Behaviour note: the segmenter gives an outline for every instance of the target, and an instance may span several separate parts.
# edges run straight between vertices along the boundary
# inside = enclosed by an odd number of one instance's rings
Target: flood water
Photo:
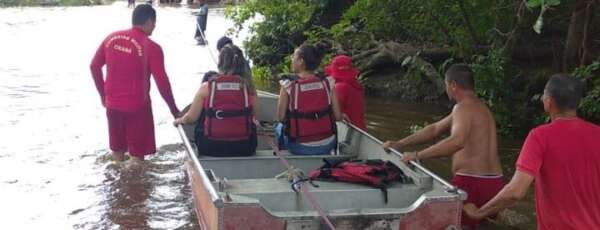
[[[197,229],[195,213],[191,201],[190,191],[183,164],[185,155],[166,105],[153,85],[151,90],[158,152],[141,165],[111,162],[108,146],[106,117],[89,72],[89,63],[96,49],[107,33],[130,27],[131,9],[126,8],[126,2],[117,2],[111,5],[88,7],[58,7],[0,8],[0,216],[2,229],[31,229],[38,228],[65,229]],[[215,67],[206,47],[196,46],[193,37],[195,19],[189,7],[157,7],[158,21],[152,38],[163,47],[167,69],[178,106],[182,108],[191,101],[203,73]],[[369,131],[381,139],[398,138],[409,133],[409,126],[434,121],[449,111],[442,106],[401,104],[379,99],[368,99],[367,114]],[[233,24],[224,18],[222,10],[210,9],[207,35],[214,53],[214,43]],[[519,141],[503,144],[501,150],[506,175],[512,175],[515,153],[518,149]],[[441,159],[426,162],[433,170],[448,178],[450,173],[448,161]],[[533,202],[530,196],[517,210],[533,218]],[[243,31],[234,41],[238,44],[246,37],[247,32]],[[522,228],[529,229],[535,225],[532,220]]]

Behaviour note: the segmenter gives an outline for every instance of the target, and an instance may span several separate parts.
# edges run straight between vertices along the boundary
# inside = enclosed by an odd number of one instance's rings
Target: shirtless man
[[[461,189],[467,192],[468,196],[466,203],[473,203],[478,206],[483,205],[497,194],[502,188],[504,184],[502,176],[502,172],[497,151],[496,128],[493,116],[489,109],[476,95],[474,91],[473,71],[466,64],[455,64],[449,68],[445,75],[446,91],[450,99],[457,102],[450,115],[435,123],[429,125],[415,133],[398,141],[386,141],[383,146],[386,150],[392,148],[399,150],[409,146],[428,142],[450,130],[450,136],[431,146],[420,151],[403,153],[402,161],[406,162],[437,157],[452,156],[452,168],[453,176],[452,183]],[[463,214],[462,225],[469,228],[477,228],[479,220],[471,219]]]

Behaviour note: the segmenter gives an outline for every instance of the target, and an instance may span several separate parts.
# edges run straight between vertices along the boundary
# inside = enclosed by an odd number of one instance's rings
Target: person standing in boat
[[[206,34],[205,34],[207,23],[208,10],[208,5],[205,0],[200,0],[200,5],[199,10],[196,21],[195,39],[196,39],[199,45],[203,45],[206,44]]]
[[[579,229],[583,230],[592,229],[600,229],[600,178],[600,126],[583,120],[577,117],[576,112],[582,93],[582,83],[577,79],[566,74],[557,74],[552,76],[545,86],[542,98],[544,110],[550,116],[551,122],[537,127],[530,131],[524,143],[516,163],[516,171],[511,180],[493,199],[479,208],[471,204],[467,204],[464,209],[471,218],[481,219],[512,205],[524,198],[531,184],[535,179],[535,194],[537,225],[539,229]]]
[[[390,148],[401,150],[409,146],[425,143],[431,141],[450,130],[450,135],[437,143],[423,150],[412,152],[403,152],[402,161],[420,160],[437,157],[452,156],[452,167],[453,177],[451,182],[459,188],[467,192],[468,196],[466,202],[480,206],[495,196],[504,185],[502,170],[497,152],[497,146],[496,125],[493,115],[485,103],[480,100],[474,91],[474,79],[472,70],[466,64],[455,64],[450,67],[445,75],[446,91],[450,99],[456,102],[450,114],[441,120],[425,127],[413,134],[397,141],[386,141],[383,146],[386,150]],[[479,225],[479,221],[462,214],[462,225],[471,228],[475,228]]]
[[[292,68],[296,74],[290,79],[284,79],[280,80],[281,87],[279,96],[277,116],[284,124],[280,123],[276,126],[276,135],[281,149],[289,149],[290,153],[305,155],[328,154],[337,148],[336,126],[335,122],[342,119],[334,88],[334,78],[319,76],[315,73],[321,62],[325,49],[324,45],[318,44],[316,47],[305,43],[296,49],[292,58]]]
[[[156,18],[156,13],[152,6],[144,4],[136,7],[133,12],[131,29],[114,32],[106,37],[97,50],[90,66],[95,85],[100,96],[102,105],[106,108],[108,122],[110,147],[114,160],[119,161],[124,160],[124,155],[127,150],[133,160],[143,160],[145,156],[156,152],[153,118],[149,93],[150,87],[150,75],[153,76],[160,93],[167,104],[172,115],[176,117],[179,112],[174,100],[169,80],[164,68],[163,52],[160,46],[149,38],[155,28]],[[104,79],[102,69],[106,64],[106,79]]]
[[[250,78],[244,77],[243,72],[246,64],[242,51],[235,45],[226,45],[219,54],[218,75],[211,78],[200,86],[187,113],[174,121],[174,125],[195,123],[199,118],[204,123],[201,132],[196,132],[195,142],[201,155],[221,157],[234,156],[250,156],[255,154],[257,144],[255,116],[257,112],[256,101],[256,91]]]
[[[359,73],[358,69],[354,68],[352,64],[352,59],[348,56],[340,55],[333,58],[331,64],[325,68],[325,74],[334,78],[335,80],[335,91],[342,114],[354,125],[363,130],[366,130],[366,126],[364,116],[364,89],[357,79]]]

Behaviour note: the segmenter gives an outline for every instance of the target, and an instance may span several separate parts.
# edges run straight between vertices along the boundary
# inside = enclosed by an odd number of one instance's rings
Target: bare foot
[[[142,156],[143,157],[134,156],[130,156],[130,161],[133,163],[140,163],[144,162],[144,157]]]
[[[115,161],[120,162],[125,160],[125,156],[124,152],[113,152],[112,155],[112,159]]]

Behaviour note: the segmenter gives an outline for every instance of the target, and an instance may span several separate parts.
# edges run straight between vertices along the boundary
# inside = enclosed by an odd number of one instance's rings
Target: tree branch
[[[462,16],[465,22],[465,26],[466,26],[469,32],[469,33],[473,40],[475,44],[476,45],[480,45],[481,43],[475,32],[468,15],[465,9],[464,4],[464,0],[458,0],[459,9],[460,9]]]

